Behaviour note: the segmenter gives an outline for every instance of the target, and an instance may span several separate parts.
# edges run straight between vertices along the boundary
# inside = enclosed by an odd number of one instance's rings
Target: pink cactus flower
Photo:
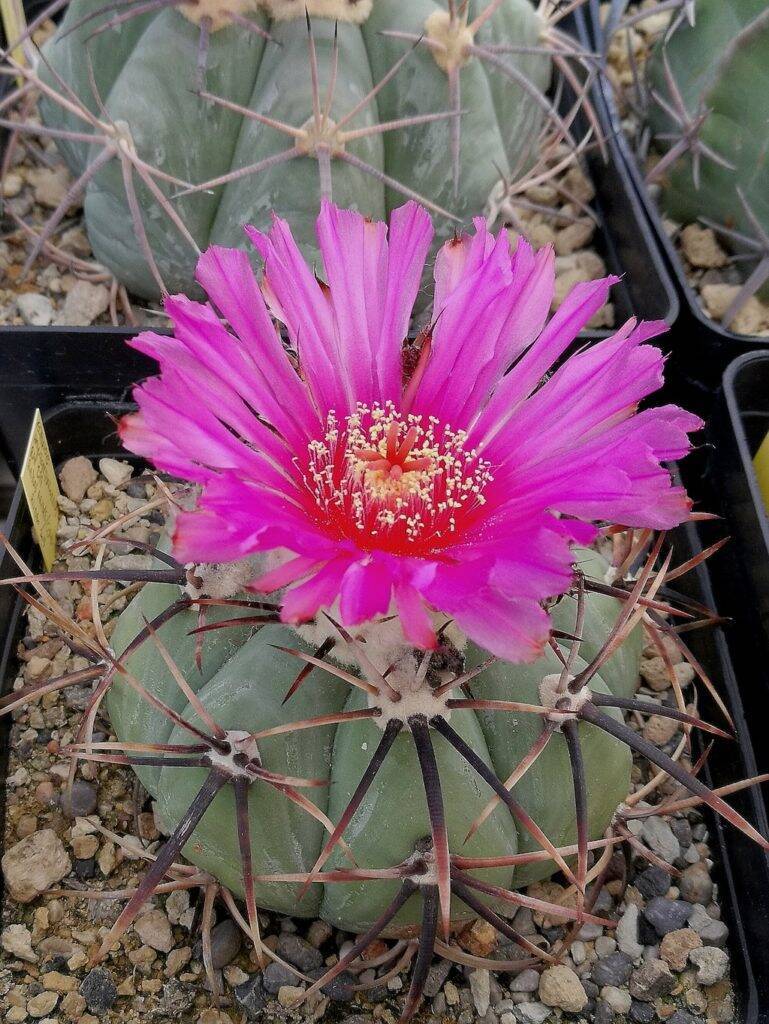
[[[573,581],[572,543],[590,543],[600,522],[664,529],[687,519],[691,503],[661,464],[684,456],[700,420],[672,404],[638,412],[638,404],[662,384],[664,355],[644,342],[666,330],[666,324],[626,322],[613,336],[558,363],[578,333],[606,300],[613,277],[576,285],[548,321],[554,290],[554,253],[548,246],[535,253],[523,239],[511,254],[505,230],[495,239],[478,220],[473,234],[444,244],[436,257],[432,329],[422,335],[418,358],[404,359],[404,344],[432,236],[429,215],[413,202],[393,212],[389,226],[325,202],[316,225],[325,283],[320,283],[300,254],[287,224],[276,216],[269,234],[246,228],[265,265],[261,283],[254,276],[246,252],[213,246],[201,256],[196,275],[211,305],[174,295],[165,302],[175,336],[143,332],[131,344],[160,362],[161,374],[135,388],[139,411],[122,421],[121,436],[128,449],[203,487],[197,511],[179,516],[173,550],[183,562],[234,560],[271,549],[285,549],[285,560],[249,585],[260,593],[282,590],[281,617],[298,624],[335,605],[344,624],[353,626],[397,610],[407,642],[425,649],[435,645],[435,611],[449,617],[473,640],[501,658],[526,662],[541,654],[551,626],[542,602],[566,591]],[[284,327],[291,349],[284,348],[276,322]]]

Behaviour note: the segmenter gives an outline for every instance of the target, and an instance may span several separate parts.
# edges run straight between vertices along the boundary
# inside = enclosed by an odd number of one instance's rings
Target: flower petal
[[[437,637],[423,599],[419,591],[412,584],[400,581],[395,585],[394,594],[403,632],[408,641],[421,649],[430,650],[435,648],[437,644]]]
[[[354,562],[347,570],[342,580],[341,589],[340,610],[343,624],[352,626],[386,613],[390,606],[392,586],[392,568],[382,560],[370,557]]]
[[[305,582],[291,588],[285,593],[281,608],[281,621],[295,624],[311,620],[321,608],[332,606],[339,593],[342,579],[350,564],[350,557],[339,557],[330,561],[315,573]]]
[[[350,389],[356,400],[370,405],[375,402],[396,401],[401,389],[401,352],[433,232],[430,220],[425,211],[412,202],[394,211],[391,218],[389,243],[386,224],[368,220],[355,211],[343,210],[324,200],[318,220],[317,230],[336,327],[339,365],[346,370]]]
[[[438,416],[455,428],[467,426],[511,362],[533,341],[543,324],[552,300],[553,288],[553,251],[546,247],[535,256],[528,244],[522,239],[511,259],[506,232],[501,231],[493,246],[477,267],[446,295],[433,331],[431,356],[418,387],[412,405],[413,413]],[[464,262],[466,266],[477,262],[480,248],[470,245]],[[491,237],[479,225],[477,237],[485,238],[484,253]],[[450,381],[462,374],[464,388],[450,387]]]
[[[302,256],[286,222],[273,215],[273,225],[268,235],[248,226],[245,231],[265,261],[265,281],[279,303],[280,316],[286,326],[291,343],[299,355],[300,364],[323,421],[328,411],[334,409],[339,414],[353,410],[353,397],[345,386],[347,371],[341,363],[332,311],[321,287]]]

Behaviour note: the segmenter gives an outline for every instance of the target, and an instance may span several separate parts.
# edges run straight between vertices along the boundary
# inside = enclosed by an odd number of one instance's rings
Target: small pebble
[[[32,936],[28,928],[22,924],[12,924],[5,928],[0,936],[0,942],[2,949],[12,957],[34,964],[38,958],[31,945]]]
[[[699,935],[692,928],[682,928],[670,932],[665,935],[660,944],[660,956],[673,970],[680,971],[685,969],[690,952],[703,944]]]
[[[85,1000],[89,1010],[94,1014],[101,1015],[107,1012],[113,1005],[117,997],[117,990],[112,973],[104,968],[96,967],[87,974],[81,983],[79,991]]]
[[[564,965],[555,965],[546,969],[542,974],[540,981],[538,994],[540,999],[545,1005],[562,1009],[571,1012],[579,1012],[587,1005],[588,998],[582,983],[576,973],[570,968]]]
[[[657,895],[649,901],[643,912],[644,919],[652,926],[659,937],[663,937],[669,932],[683,928],[687,922],[691,913],[691,904],[681,900],[671,900]]]
[[[13,899],[21,903],[28,903],[66,876],[72,868],[70,859],[60,839],[52,829],[43,829],[23,839],[9,848],[2,858],[2,869],[8,894]]]
[[[469,982],[474,1006],[479,1017],[484,1017],[489,1009],[490,1001],[490,975],[488,970],[482,969],[476,969],[471,972],[469,976]]]
[[[680,855],[680,844],[667,821],[660,817],[652,816],[644,820],[641,830],[641,836],[652,851],[665,861],[672,864]]]
[[[606,986],[620,987],[628,981],[633,969],[633,959],[622,951],[617,951],[597,961],[593,967],[591,976],[594,983],[601,987]]]
[[[234,990],[235,999],[240,1008],[245,1012],[249,1021],[261,1019],[262,1011],[266,1004],[267,1000],[261,974],[254,974],[245,982],[238,986]]]
[[[677,982],[667,966],[662,960],[652,958],[646,961],[639,967],[634,970],[630,978],[629,989],[631,995],[635,1000],[650,1002],[663,995],[670,994]]]
[[[709,903],[713,893],[713,884],[706,864],[700,861],[684,869],[678,881],[681,898],[691,904],[705,904]]]
[[[697,969],[697,981],[702,985],[711,986],[722,980],[726,976],[729,966],[729,958],[727,953],[722,949],[712,946],[705,946],[692,949],[689,954],[689,960]]]
[[[212,962],[215,969],[220,969],[231,963],[239,953],[242,945],[242,933],[240,929],[232,919],[226,918],[212,929],[211,936],[211,950]]]
[[[54,310],[51,300],[45,295],[29,292],[17,296],[16,303],[18,311],[25,324],[36,327],[48,326],[53,322]]]
[[[62,489],[65,495],[74,502],[78,503],[84,499],[87,489],[98,479],[98,475],[89,460],[82,456],[68,459],[62,467],[59,476]]]
[[[654,865],[645,870],[634,878],[633,883],[638,890],[646,899],[650,899],[656,896],[664,896],[670,887],[671,879],[671,874],[658,866]]]
[[[282,934],[279,940],[276,951],[281,957],[304,973],[308,973],[323,966],[324,958],[317,948],[297,935],[289,934]],[[236,928],[236,933],[240,936],[240,929]]]
[[[159,909],[152,909],[138,917],[134,925],[134,929],[143,943],[156,951],[167,953],[173,948],[173,936],[169,920],[164,912]]]
[[[643,954],[643,946],[638,940],[639,908],[635,905],[630,903],[620,918],[615,931],[615,935],[619,949],[626,953],[632,960],[636,960]]]
[[[605,986],[601,991],[601,999],[609,1005],[615,1014],[624,1015],[629,1012],[631,1005],[631,997],[627,989],[613,986]]]
[[[133,473],[133,467],[128,463],[110,458],[102,458],[99,462],[99,468],[102,474],[112,486],[119,487],[128,482]]]

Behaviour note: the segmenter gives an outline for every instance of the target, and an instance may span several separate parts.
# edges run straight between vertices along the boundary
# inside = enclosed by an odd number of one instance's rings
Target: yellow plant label
[[[769,434],[767,434],[753,460],[754,468],[757,477],[765,508],[769,513]]]
[[[55,559],[57,530],[59,515],[58,502],[59,488],[40,411],[36,409],[23,463],[20,478],[32,520],[33,536],[41,551],[46,572],[50,570]]]
[[[27,25],[22,0],[0,0],[0,12],[5,38],[8,42],[13,42],[19,39],[25,32]],[[11,56],[16,63],[23,66],[27,64],[23,48],[19,46],[14,49]],[[23,84],[23,76],[17,76],[17,84]]]

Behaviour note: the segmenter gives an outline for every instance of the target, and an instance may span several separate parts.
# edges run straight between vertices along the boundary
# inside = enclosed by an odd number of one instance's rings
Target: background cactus
[[[84,193],[85,221],[96,258],[137,296],[156,297],[160,291],[192,291],[196,250],[212,243],[242,247],[244,221],[264,227],[273,208],[286,215],[309,256],[315,254],[312,226],[323,194],[378,219],[414,195],[439,214],[436,243],[480,213],[498,180],[518,178],[536,159],[543,121],[570,143],[570,116],[562,120],[545,96],[554,66],[579,88],[572,60],[587,60],[558,26],[563,13],[546,2],[538,10],[527,0],[472,0],[468,3],[403,0],[309,0],[310,36],[303,2],[268,0],[240,4],[71,0],[60,26],[26,81],[41,88],[42,128],[31,123],[30,130],[52,134],[76,180],[65,206],[54,212],[42,238],[49,238],[77,194]]]
[[[763,0],[697,0],[693,25],[685,18],[678,19],[673,32],[660,38],[646,67],[652,99],[647,118],[657,140],[665,147],[663,156],[649,176],[662,184],[662,203],[666,213],[679,223],[703,222],[716,228],[733,249],[749,258],[751,269],[743,288],[723,318],[729,324],[739,307],[769,279],[769,122],[758,96],[763,96],[769,50],[769,10]]]

